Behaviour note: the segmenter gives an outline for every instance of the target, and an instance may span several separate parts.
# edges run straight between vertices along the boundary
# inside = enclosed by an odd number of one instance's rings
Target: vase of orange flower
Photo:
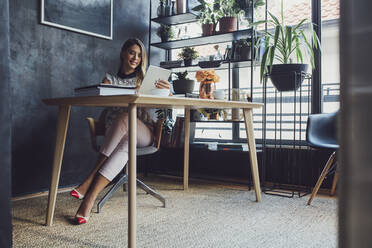
[[[216,88],[215,83],[219,82],[219,77],[212,68],[211,70],[201,70],[197,71],[196,76],[197,81],[200,82],[199,93],[199,97],[203,99],[214,99],[213,93]]]

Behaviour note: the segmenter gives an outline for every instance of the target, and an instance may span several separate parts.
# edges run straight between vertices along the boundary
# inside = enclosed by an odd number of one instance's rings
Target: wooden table
[[[136,126],[136,111],[137,107],[163,108],[183,108],[185,113],[184,132],[185,136],[184,143],[184,174],[183,179],[184,189],[188,190],[189,164],[189,142],[190,108],[241,108],[243,111],[249,149],[252,175],[256,198],[257,203],[261,201],[261,193],[256,153],[256,148],[253,129],[253,108],[260,108],[263,104],[233,101],[212,100],[192,98],[164,97],[137,95],[120,95],[115,96],[100,96],[78,97],[43,99],[44,104],[59,106],[56,141],[54,154],[53,165],[46,220],[46,225],[51,226],[53,222],[53,218],[64,149],[70,114],[71,106],[103,107],[116,106],[129,107],[129,162],[128,175],[129,179],[128,208],[128,247],[132,248],[136,246],[136,137],[137,133]]]

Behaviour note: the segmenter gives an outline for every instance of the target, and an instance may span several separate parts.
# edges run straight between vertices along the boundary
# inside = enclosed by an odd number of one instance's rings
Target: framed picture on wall
[[[41,0],[41,23],[47,25],[68,30],[98,37],[112,40],[113,18],[113,0]]]

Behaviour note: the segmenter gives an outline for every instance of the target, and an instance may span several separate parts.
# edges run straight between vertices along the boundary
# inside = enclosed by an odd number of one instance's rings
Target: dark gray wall
[[[120,49],[123,41],[130,37],[137,37],[144,41],[146,47],[148,43],[149,1],[134,1],[128,0],[114,1],[113,40],[106,40],[40,24],[40,0],[12,0],[9,4],[10,26],[10,62],[12,113],[12,182],[13,196],[20,195],[31,192],[37,192],[48,189],[54,148],[57,108],[44,105],[40,99],[62,96],[69,96],[73,94],[73,89],[80,86],[96,83],[102,80],[105,72],[116,72],[118,67]],[[72,111],[61,175],[60,186],[66,186],[78,183],[85,177],[94,164],[97,155],[91,150],[85,117],[89,115],[97,116],[100,110],[89,108],[73,108]]]
[[[1,78],[0,97],[0,137],[1,141],[0,150],[0,225],[0,247],[11,247],[12,243],[11,207],[10,201],[11,189],[10,179],[11,173],[11,114],[10,109],[9,78],[9,15],[8,0],[0,1],[0,74]]]
[[[341,148],[339,154],[341,158],[341,193],[339,201],[339,247],[344,248],[367,248],[372,247],[372,237],[371,233],[372,227],[372,155],[371,151],[372,131],[372,116],[371,112],[372,100],[371,58],[372,28],[372,20],[371,15],[372,1],[357,1],[341,0],[341,25],[340,36],[341,80]]]

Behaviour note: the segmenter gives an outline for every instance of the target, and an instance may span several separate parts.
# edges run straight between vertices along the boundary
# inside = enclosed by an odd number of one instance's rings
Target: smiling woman
[[[112,39],[112,0],[104,0],[100,1],[92,0],[83,1],[47,0],[42,0],[41,9],[41,23],[52,26],[77,32],[91,35],[107,39]]]

